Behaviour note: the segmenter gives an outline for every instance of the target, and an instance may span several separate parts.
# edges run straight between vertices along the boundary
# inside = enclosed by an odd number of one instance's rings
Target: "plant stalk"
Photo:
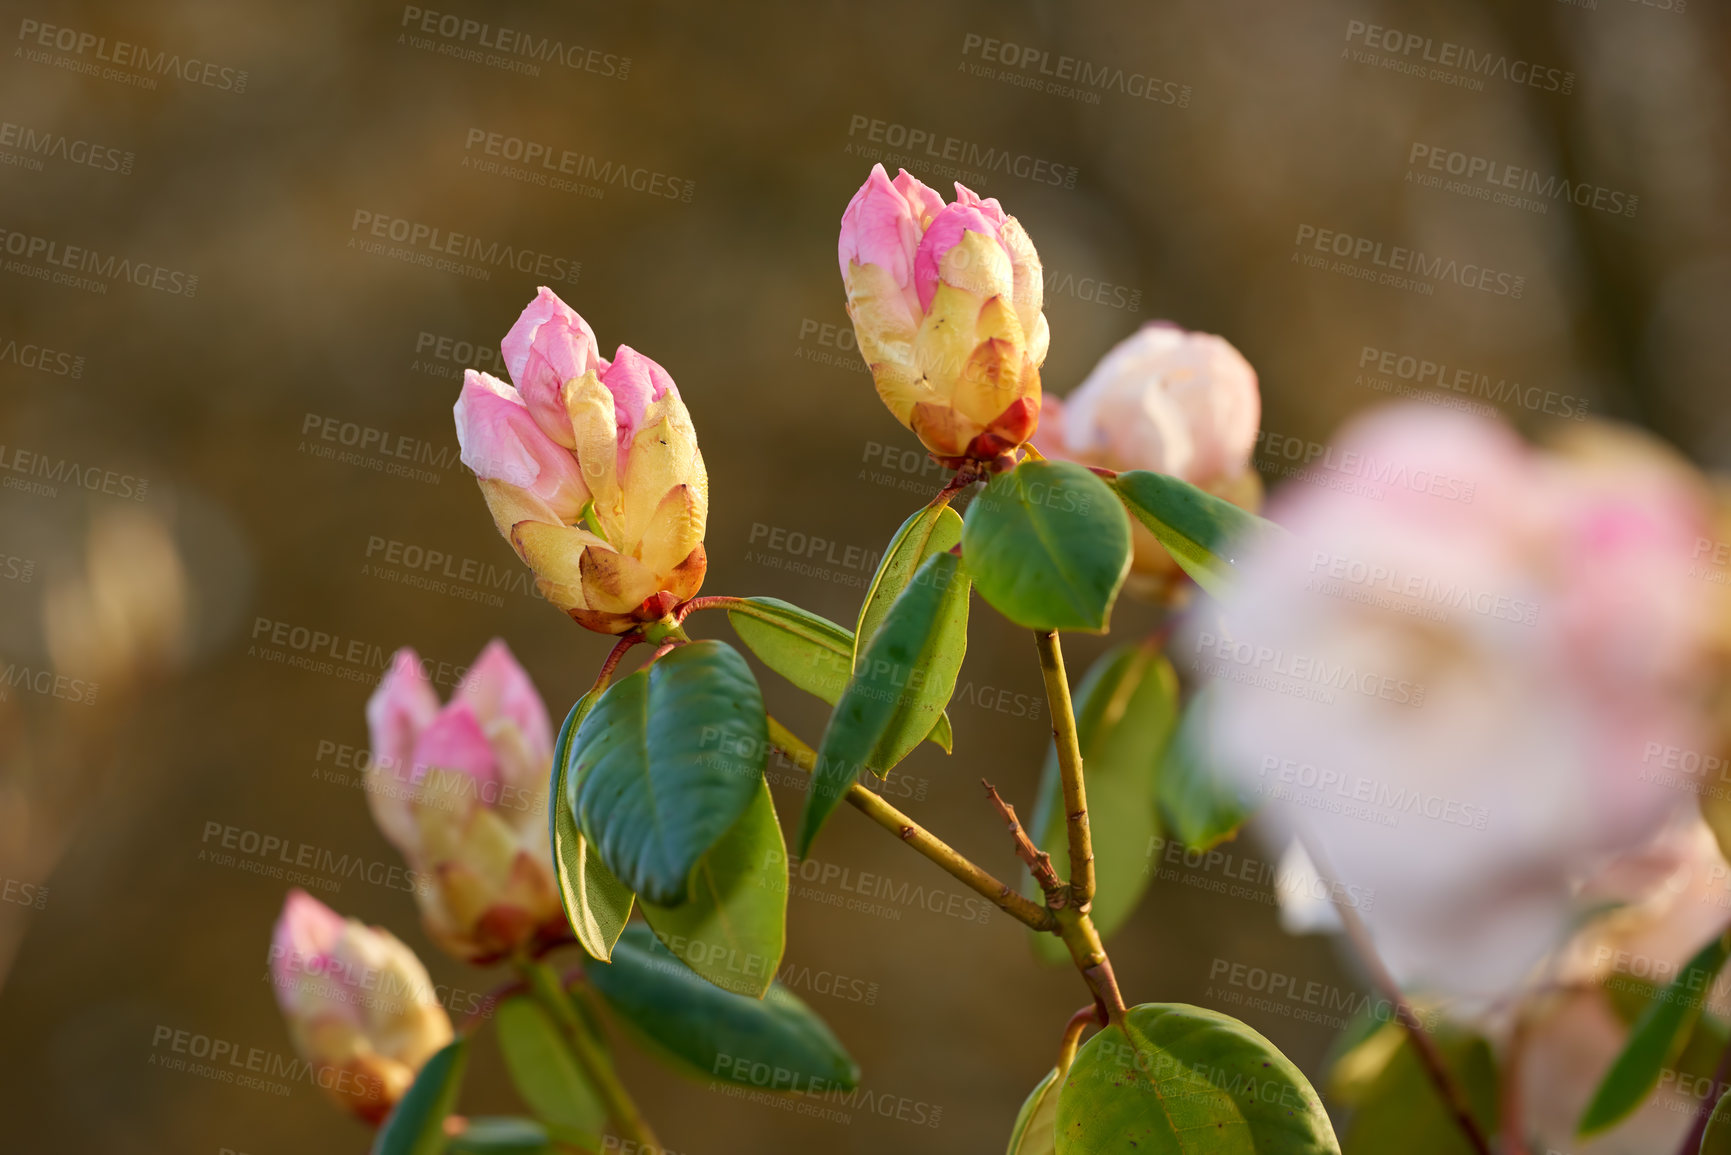
[[[1057,630],[1036,632],[1043,678],[1052,719],[1052,731],[1060,766],[1070,862],[1071,905],[1080,912],[1088,911],[1095,892],[1096,880],[1088,818],[1082,759],[1070,691]]]
[[[959,853],[875,793],[854,781],[844,796],[847,802],[967,886],[1019,921],[1036,931],[1057,932],[1058,924],[1051,911],[1029,900]],[[817,752],[772,717],[768,720],[770,743],[785,754],[801,769],[810,774],[817,762]]]
[[[516,965],[531,993],[558,1025],[579,1065],[605,1103],[610,1118],[625,1139],[633,1141],[643,1150],[660,1150],[660,1144],[569,998],[557,973],[546,962],[518,959]]]

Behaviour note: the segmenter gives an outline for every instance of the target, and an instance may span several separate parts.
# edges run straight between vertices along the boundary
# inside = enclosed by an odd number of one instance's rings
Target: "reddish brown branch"
[[[1068,904],[1069,889],[1057,876],[1052,866],[1049,854],[1038,849],[1027,835],[1020,823],[1013,806],[1003,799],[994,786],[982,778],[982,783],[991,801],[1007,824],[1018,858],[1024,862],[1045,896],[1049,907],[1056,909]]]

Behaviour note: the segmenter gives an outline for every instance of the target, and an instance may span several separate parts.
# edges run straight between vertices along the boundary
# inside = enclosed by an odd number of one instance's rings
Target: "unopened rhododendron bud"
[[[1190,332],[1167,322],[1151,322],[1111,349],[1079,387],[1062,400],[1047,397],[1035,445],[1042,454],[1118,471],[1143,470],[1172,475],[1254,513],[1260,506],[1263,487],[1251,461],[1260,420],[1260,398],[1255,370],[1230,342],[1211,334]],[[1169,594],[1183,577],[1176,563],[1145,526],[1133,524],[1132,586],[1141,594],[1158,597]]]
[[[893,182],[877,164],[842,216],[838,257],[857,340],[883,402],[945,464],[992,460],[1017,448],[1034,433],[1041,405],[1039,373],[1050,341],[1042,310],[1043,281],[1039,259],[1024,229],[991,198],[983,199],[958,183],[956,201],[946,206],[941,196],[903,170]]]
[[[588,323],[544,286],[501,343],[512,385],[475,370],[468,371],[454,412],[462,460],[474,471],[498,527],[534,572],[541,593],[587,628],[616,635],[661,618],[700,588],[707,565],[702,542],[708,506],[707,477],[690,417],[670,376],[659,364],[623,345],[610,361],[600,357]]]
[[[487,962],[566,935],[567,927],[553,877],[545,804],[551,767],[552,733],[543,701],[501,640],[489,644],[442,708],[414,650],[402,649],[366,707],[372,746],[366,787],[376,822],[416,872],[415,890],[429,934],[451,953],[470,962]]]
[[[1691,557],[1708,530],[1705,485],[1678,457],[1628,431],[1581,429],[1561,451],[1532,449],[1504,425],[1420,405],[1384,410],[1349,426],[1305,480],[1290,483],[1270,502],[1275,521],[1291,531],[1259,541],[1245,556],[1217,616],[1200,617],[1184,647],[1213,693],[1212,729],[1227,772],[1265,808],[1266,830],[1304,833],[1329,881],[1376,894],[1373,908],[1360,911],[1387,963],[1403,983],[1441,994],[1493,1001],[1517,991],[1585,906],[1578,889],[1612,856],[1637,848],[1694,805],[1689,783],[1668,782],[1654,751],[1703,749],[1708,720],[1703,684],[1710,654],[1708,585],[1690,573]]]
[[[429,1057],[453,1039],[453,1028],[423,964],[411,950],[386,930],[345,918],[299,889],[290,891],[274,931],[269,960],[272,981],[295,1046],[312,1067],[315,1081],[341,1106],[375,1125],[385,1118]]]

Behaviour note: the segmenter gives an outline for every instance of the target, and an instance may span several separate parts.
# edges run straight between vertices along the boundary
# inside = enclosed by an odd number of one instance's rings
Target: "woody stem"
[[[951,875],[1033,930],[1055,932],[1059,926],[1052,912],[1026,898],[962,855],[879,796],[855,782],[851,784],[844,797],[847,802]],[[810,773],[817,763],[817,752],[771,716],[769,720],[769,743],[784,753],[801,769]]]

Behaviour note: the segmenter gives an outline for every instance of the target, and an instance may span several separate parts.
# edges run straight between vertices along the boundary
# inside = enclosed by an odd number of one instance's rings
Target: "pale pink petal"
[[[282,911],[274,928],[270,961],[278,1000],[285,1009],[290,1007],[301,973],[319,973],[321,961],[325,960],[343,934],[346,920],[324,904],[297,887],[288,891]]]
[[[838,261],[844,280],[848,277],[850,264],[874,264],[884,268],[904,291],[912,285],[914,257],[927,221],[943,209],[940,196],[903,171],[892,184],[881,165],[875,165],[869,178],[853,198],[843,216],[838,243]]]
[[[549,718],[544,704],[534,685],[502,639],[493,639],[465,674],[455,695],[469,703],[484,727],[499,717],[513,722],[536,755],[551,754],[552,738]]]
[[[536,494],[568,523],[575,521],[589,497],[576,457],[547,436],[528,411],[516,389],[486,374],[469,369],[454,411],[462,461],[479,476],[501,481]]]
[[[670,375],[657,362],[622,344],[607,369],[601,376],[602,383],[612,395],[614,401],[621,474],[624,470],[624,458],[650,404],[671,393],[678,397],[678,391]]]
[[[493,785],[499,781],[498,759],[470,702],[453,699],[421,736],[414,753],[414,779],[418,784],[432,770],[461,772],[474,779],[481,786]]]
[[[576,312],[545,286],[539,288],[536,298],[526,307],[502,342],[501,348],[508,375],[520,386],[523,382],[531,348],[539,330],[549,319],[558,318],[588,333],[588,326]],[[593,345],[593,334],[589,333],[590,340]]]
[[[929,309],[938,283],[942,259],[962,238],[966,231],[977,232],[994,239],[1003,247],[1000,236],[1003,214],[999,211],[994,221],[995,202],[982,202],[982,205],[951,204],[934,218],[919,242],[913,262],[914,282],[921,311]],[[1006,257],[1011,255],[1005,246]],[[990,203],[990,209],[981,206]]]
[[[367,703],[366,711],[371,741],[371,754],[375,764],[396,768],[399,773],[407,767],[420,733],[431,724],[440,709],[437,696],[424,674],[418,654],[406,646],[394,654],[390,668]]]
[[[524,368],[516,378],[518,390],[537,425],[556,443],[567,449],[575,447],[575,438],[561,392],[564,383],[593,371],[600,371],[594,335],[580,317],[573,321],[561,316],[554,316],[541,325],[529,350]]]

